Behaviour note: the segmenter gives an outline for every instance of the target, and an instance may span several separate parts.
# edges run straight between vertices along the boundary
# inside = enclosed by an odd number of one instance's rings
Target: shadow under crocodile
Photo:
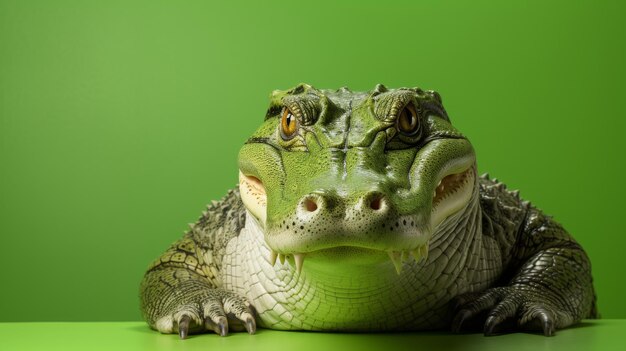
[[[206,349],[217,346],[227,351],[229,348],[236,349],[252,347],[256,350],[274,350],[284,347],[294,350],[322,350],[326,349],[349,350],[452,350],[530,350],[585,349],[593,347],[598,336],[594,337],[594,330],[599,329],[597,323],[584,321],[574,326],[557,331],[554,337],[546,337],[539,333],[518,332],[501,334],[496,336],[486,337],[480,332],[471,332],[456,334],[446,331],[377,333],[332,333],[293,331],[282,331],[259,329],[254,336],[243,332],[230,333],[227,337],[219,337],[213,333],[191,335],[185,340],[180,340],[176,334],[161,334],[150,329],[145,325],[128,327],[135,332],[150,337],[158,349],[193,349],[194,344]]]

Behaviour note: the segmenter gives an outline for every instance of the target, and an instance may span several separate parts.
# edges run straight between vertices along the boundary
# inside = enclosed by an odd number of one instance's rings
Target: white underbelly
[[[334,276],[332,282],[322,278],[309,268],[311,263],[306,264],[299,275],[287,260],[283,265],[278,260],[274,266],[269,263],[270,251],[263,239],[263,233],[248,214],[247,224],[239,235],[228,243],[222,264],[221,276],[224,288],[235,292],[247,298],[257,311],[259,324],[263,327],[274,329],[311,330],[378,330],[401,329],[423,329],[440,327],[444,321],[445,304],[455,292],[449,290],[451,286],[439,286],[441,281],[427,280],[437,274],[437,265],[425,264],[406,267],[399,276],[391,265],[380,268],[383,273],[362,279],[357,275]]]

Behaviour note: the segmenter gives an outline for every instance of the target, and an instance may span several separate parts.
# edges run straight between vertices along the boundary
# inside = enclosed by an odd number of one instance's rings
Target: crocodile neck
[[[248,213],[245,228],[228,243],[223,260],[221,276],[224,288],[235,291],[255,303],[261,326],[274,329],[317,330],[405,330],[442,328],[448,319],[447,310],[450,299],[461,293],[483,289],[493,281],[483,273],[492,263],[485,261],[484,248],[481,232],[481,217],[477,184],[467,206],[444,221],[430,239],[429,257],[418,264],[414,261],[404,263],[401,273],[397,274],[390,260],[373,259],[369,264],[345,264],[312,259],[306,261],[300,275],[296,272],[293,264],[277,262],[273,267],[269,261],[270,251],[265,242],[262,230],[255,219]]]

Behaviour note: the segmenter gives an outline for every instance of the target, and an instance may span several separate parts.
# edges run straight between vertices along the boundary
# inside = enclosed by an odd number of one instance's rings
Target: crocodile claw
[[[248,317],[245,322],[244,325],[246,329],[249,334],[254,334],[256,331],[256,324],[253,318],[252,317]]]
[[[487,318],[485,322],[484,329],[484,333],[486,336],[490,336],[497,335],[496,328],[504,319],[504,317],[500,315],[495,316],[493,315]]]
[[[226,318],[221,316],[217,325],[219,331],[219,335],[223,337],[228,335],[228,322]]]
[[[180,339],[186,339],[188,334],[190,321],[191,321],[191,317],[190,316],[185,314],[181,318],[179,322],[179,333]]]
[[[467,310],[462,310],[457,313],[457,314],[453,320],[451,328],[453,333],[460,333],[462,329],[463,323],[472,315],[471,311]]]

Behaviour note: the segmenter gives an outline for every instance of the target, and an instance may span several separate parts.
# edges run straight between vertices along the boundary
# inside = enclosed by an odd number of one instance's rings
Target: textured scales
[[[319,90],[301,84],[290,91],[275,91],[264,123],[243,147],[240,156],[240,185],[219,202],[212,203],[189,231],[150,266],[141,285],[141,309],[149,326],[164,333],[179,333],[182,339],[190,333],[213,331],[224,336],[231,330],[246,330],[253,334],[257,326],[287,330],[364,331],[450,329],[456,331],[480,329],[487,335],[516,330],[538,330],[550,336],[555,330],[597,315],[589,261],[583,250],[560,225],[494,179],[476,176],[472,145],[452,127],[437,92],[425,92],[417,88],[389,90],[380,85],[369,93],[354,93],[344,88],[335,91]]]

